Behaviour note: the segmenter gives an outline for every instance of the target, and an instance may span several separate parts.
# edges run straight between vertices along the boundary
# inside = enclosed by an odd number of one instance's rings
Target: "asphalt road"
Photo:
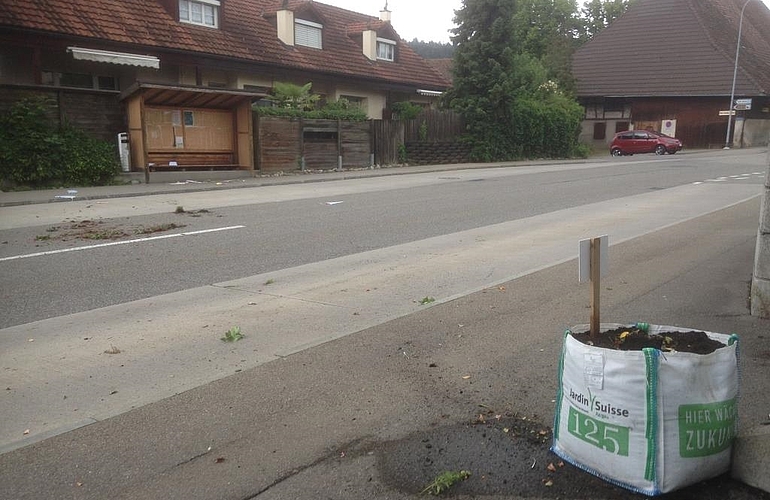
[[[59,217],[48,215],[45,225],[33,217],[28,225],[0,230],[0,329],[41,320],[302,265],[540,215],[579,206],[701,182],[762,184],[764,155],[758,151],[728,158],[706,154],[684,154],[663,157],[637,156],[580,165],[559,165],[422,174],[390,178],[351,180],[318,185],[264,187],[212,195],[181,194],[165,198],[158,210],[142,210],[143,199],[123,200],[124,215],[142,211],[144,215],[113,217],[105,210],[121,204],[119,200],[73,202]],[[172,234],[206,232],[185,238],[165,238]],[[34,211],[38,208],[18,207],[18,211]],[[104,245],[113,242],[128,242],[120,245]],[[175,213],[179,206],[186,212]]]

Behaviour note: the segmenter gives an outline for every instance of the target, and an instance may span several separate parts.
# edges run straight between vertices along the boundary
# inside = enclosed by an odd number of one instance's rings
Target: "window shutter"
[[[322,49],[322,29],[314,26],[310,26],[302,23],[297,22],[295,25],[295,44],[320,49]]]

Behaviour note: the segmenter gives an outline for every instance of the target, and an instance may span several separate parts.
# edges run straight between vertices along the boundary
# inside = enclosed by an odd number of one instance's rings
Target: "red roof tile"
[[[79,42],[94,48],[105,42],[131,46],[136,50],[161,53],[165,50],[180,50],[299,70],[353,77],[439,90],[449,87],[449,82],[402,40],[398,40],[396,62],[371,61],[364,56],[359,42],[349,35],[349,28],[369,25],[382,27],[383,23],[378,18],[307,0],[290,0],[289,6],[300,18],[305,12],[320,17],[324,26],[323,50],[299,46],[291,47],[282,44],[277,37],[274,14],[281,8],[282,0],[222,0],[221,30],[177,22],[157,0],[4,0],[0,15],[0,32],[11,28],[47,34],[61,34],[93,40],[93,43]]]
[[[731,89],[740,14],[745,0],[637,0],[627,12],[575,53],[573,60],[573,73],[577,80],[578,96],[728,96]],[[744,17],[736,95],[770,95],[770,10],[760,2],[752,2],[747,5]]]

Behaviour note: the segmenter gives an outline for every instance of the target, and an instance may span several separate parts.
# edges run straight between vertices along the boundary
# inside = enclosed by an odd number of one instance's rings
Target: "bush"
[[[404,120],[412,120],[417,118],[422,111],[422,107],[418,105],[407,101],[393,103],[391,107],[393,113],[397,119]]]
[[[578,140],[583,114],[583,110],[576,102],[559,94],[555,94],[548,96],[522,96],[512,102],[502,123],[490,121],[478,121],[470,125],[471,140],[473,145],[472,156],[475,160],[488,161],[497,161],[530,158],[568,158],[576,155],[581,156],[585,153],[580,149]]]
[[[113,145],[93,138],[70,126],[58,127],[51,125],[48,112],[51,108],[51,101],[41,96],[19,100],[0,119],[0,179],[3,183],[33,187],[44,187],[60,184],[83,186],[109,183],[120,169],[116,153]]]
[[[354,121],[366,121],[368,118],[366,112],[359,106],[351,103],[344,98],[336,101],[331,101],[325,104],[322,108],[318,109],[308,110],[277,107],[253,106],[252,109],[260,116],[274,116],[294,118],[323,119]]]

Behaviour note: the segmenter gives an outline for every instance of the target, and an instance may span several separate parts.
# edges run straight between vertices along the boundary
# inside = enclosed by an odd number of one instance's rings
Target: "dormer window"
[[[295,19],[295,44],[313,48],[322,49],[322,37],[323,25],[313,22],[301,19]]]
[[[390,61],[394,61],[395,57],[396,42],[392,40],[377,37],[377,59],[381,60]]]
[[[217,28],[219,24],[219,14],[220,0],[179,0],[179,18],[181,22],[210,27]]]

